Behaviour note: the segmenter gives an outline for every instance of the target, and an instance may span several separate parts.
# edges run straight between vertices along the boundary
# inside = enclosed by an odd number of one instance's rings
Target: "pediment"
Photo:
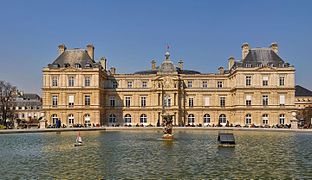
[[[63,68],[62,67],[60,71],[65,72],[75,72],[80,71],[78,69],[70,66],[70,67]]]
[[[260,67],[255,70],[259,71],[276,71],[276,68],[275,67],[267,66],[262,66],[264,67]]]

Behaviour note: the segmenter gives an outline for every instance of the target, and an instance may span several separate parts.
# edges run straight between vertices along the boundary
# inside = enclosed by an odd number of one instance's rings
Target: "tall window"
[[[209,96],[205,96],[203,100],[204,107],[205,106],[210,106],[210,97]]]
[[[188,88],[192,88],[192,81],[189,81],[187,82]]]
[[[148,82],[144,81],[142,83],[142,88],[147,88],[147,83]]]
[[[147,97],[143,96],[141,98],[141,107],[146,107],[146,98]]]
[[[87,126],[91,126],[91,121],[90,114],[85,114],[84,117],[85,125]]]
[[[127,83],[127,87],[130,88],[134,87],[133,86],[133,82],[132,81],[128,81]]]
[[[206,123],[210,123],[210,115],[209,114],[205,114],[203,118],[203,122]]]
[[[284,106],[285,104],[285,95],[283,94],[281,94],[279,98],[279,102],[280,106]]]
[[[262,98],[262,102],[263,106],[268,106],[268,104],[269,100],[268,95],[263,95]]]
[[[245,124],[249,125],[250,123],[251,125],[251,114],[246,114],[245,119]]]
[[[264,86],[268,86],[268,80],[269,80],[268,76],[263,76],[262,85]]]
[[[227,120],[226,119],[226,115],[225,114],[221,114],[219,117],[219,123],[221,123],[225,124]]]
[[[189,107],[193,107],[194,105],[194,98],[190,97],[192,98],[189,98]]]
[[[90,106],[90,95],[85,95],[85,104],[86,106]]]
[[[225,107],[225,97],[220,97],[220,105],[221,107]]]
[[[279,122],[280,124],[284,124],[285,122],[285,114],[280,114],[279,117]]]
[[[68,98],[68,103],[69,107],[74,107],[74,95],[69,95]]]
[[[246,82],[246,86],[251,86],[251,76],[246,76],[245,79],[246,77],[245,82],[246,80],[245,84]]]
[[[131,115],[130,114],[126,114],[124,118],[125,123],[127,124],[131,123]]]
[[[115,96],[110,96],[110,107],[115,107]]]
[[[222,81],[218,81],[217,84],[217,88],[222,88],[223,86],[223,82]]]
[[[131,98],[132,97],[129,96],[125,97],[125,105],[126,107],[130,107],[131,105]]]
[[[188,117],[188,124],[194,124],[195,122],[195,118],[194,114],[189,114]]]
[[[252,99],[251,95],[246,95],[246,106],[251,106],[251,99]]]
[[[109,119],[109,123],[116,123],[116,115],[114,114],[110,114]]]
[[[75,115],[71,114],[69,115],[68,116],[68,124],[73,125],[74,123],[74,116]]]
[[[52,124],[56,124],[56,122],[58,119],[57,114],[53,114],[52,117]]]
[[[165,95],[164,98],[164,106],[166,107],[170,107],[171,105],[171,97],[169,95]]]
[[[68,79],[68,86],[71,87],[75,86],[75,77],[73,76],[69,76]]]
[[[118,82],[116,81],[112,81],[112,88],[118,88]]]
[[[52,79],[52,86],[55,86],[53,87],[58,86],[58,77],[57,76],[53,76]]]
[[[285,84],[285,77],[284,76],[280,76],[279,79],[279,86],[284,86]]]
[[[86,87],[90,86],[91,82],[91,77],[90,76],[86,76],[85,79],[85,85]]]
[[[263,114],[262,117],[263,124],[267,125],[268,123],[269,118],[268,114]]]
[[[142,124],[146,124],[147,122],[147,118],[146,114],[142,114],[140,117],[140,123]]]
[[[208,88],[208,82],[207,81],[203,81],[202,84],[203,89],[204,88]]]
[[[57,95],[53,95],[52,98],[52,105],[53,107],[57,107],[58,103],[58,96]]]

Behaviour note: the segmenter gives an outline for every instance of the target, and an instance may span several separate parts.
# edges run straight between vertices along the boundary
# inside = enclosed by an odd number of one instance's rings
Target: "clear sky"
[[[95,47],[95,58],[98,59],[103,56],[108,59],[108,65],[116,67],[118,73],[129,73],[150,68],[150,62],[154,57],[158,64],[163,60],[166,44],[170,43],[171,58],[175,63],[183,59],[185,68],[196,70],[207,73],[217,72],[219,66],[227,66],[227,60],[229,56],[233,56],[237,59],[241,59],[241,46],[242,42],[248,42],[251,47],[267,47],[273,42],[278,42],[280,57],[296,67],[296,83],[312,89],[312,61],[311,57],[312,47],[312,1],[308,0],[276,0],[240,1],[176,0],[112,0],[106,1],[60,0],[43,1],[39,0],[15,1],[0,0],[0,80],[5,80],[10,82],[26,92],[41,93],[42,75],[41,69],[57,58],[57,46],[63,42],[68,48],[83,48],[89,43],[93,43]]]

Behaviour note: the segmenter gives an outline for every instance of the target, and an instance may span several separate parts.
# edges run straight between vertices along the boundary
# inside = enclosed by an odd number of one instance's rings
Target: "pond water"
[[[312,178],[312,133],[270,132],[234,131],[237,144],[235,148],[219,148],[217,141],[218,131],[175,131],[175,141],[161,140],[162,133],[158,131],[148,131],[91,132],[80,132],[84,142],[83,146],[73,147],[77,132],[47,133],[19,134],[0,134],[0,171],[1,179],[114,179],[125,178],[129,179],[154,178],[198,179],[207,178],[277,178],[281,179],[290,178]]]

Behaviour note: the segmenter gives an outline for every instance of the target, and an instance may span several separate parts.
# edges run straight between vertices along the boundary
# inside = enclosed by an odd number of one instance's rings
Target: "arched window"
[[[219,123],[224,123],[225,125],[227,121],[226,116],[225,114],[221,114],[219,117]]]
[[[188,124],[194,124],[195,120],[195,118],[194,114],[189,114],[188,117]]]
[[[264,125],[268,124],[269,117],[268,114],[263,114],[262,117],[263,124],[266,124]]]
[[[52,124],[56,124],[56,122],[58,119],[57,114],[53,114],[52,117]]]
[[[91,123],[90,114],[85,114],[84,118],[85,122],[85,126],[91,126]]]
[[[245,124],[249,125],[250,123],[251,125],[251,114],[246,114],[245,119]]]
[[[116,115],[114,114],[110,114],[109,119],[109,123],[116,123]]]
[[[126,114],[124,118],[124,122],[127,124],[130,124],[132,119],[130,114]]]
[[[210,115],[209,114],[205,114],[203,118],[203,122],[206,123],[210,123]]]
[[[140,123],[143,124],[147,123],[147,118],[146,114],[142,114],[140,117]]]
[[[280,114],[279,117],[279,122],[280,124],[284,124],[285,122],[285,114]]]
[[[74,115],[73,114],[69,114],[68,117],[68,123],[69,125],[73,125],[74,123]]]

